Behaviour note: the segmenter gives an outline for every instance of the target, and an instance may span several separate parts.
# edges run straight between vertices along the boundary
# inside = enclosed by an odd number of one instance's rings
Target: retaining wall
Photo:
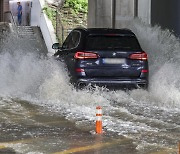
[[[43,12],[43,8],[45,5],[45,4],[44,0],[33,0],[32,4],[31,13],[31,21],[30,25],[32,26],[36,26],[40,27],[44,40],[48,50],[48,54],[50,55],[54,54],[54,50],[52,48],[52,44],[57,42],[54,29],[52,23],[48,18],[46,14]]]

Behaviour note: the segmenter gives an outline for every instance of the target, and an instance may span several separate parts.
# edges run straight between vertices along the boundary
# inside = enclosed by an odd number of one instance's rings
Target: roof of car
[[[105,28],[76,28],[77,30],[86,31],[88,33],[94,35],[92,34],[97,35],[103,34],[101,35],[106,34],[115,34],[130,35],[135,35],[131,30],[126,28],[120,29]]]

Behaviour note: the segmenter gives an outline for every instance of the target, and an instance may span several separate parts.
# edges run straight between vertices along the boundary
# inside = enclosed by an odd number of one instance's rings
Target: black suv
[[[84,86],[89,84],[93,85],[122,88],[123,87],[128,88],[132,87],[137,88],[143,88],[147,89],[148,85],[148,58],[147,53],[143,51],[135,35],[131,30],[127,29],[119,29],[97,28],[88,28],[90,29],[82,28],[77,28],[72,30],[69,34],[61,47],[60,48],[58,43],[53,44],[52,48],[59,50],[54,54],[60,61],[62,58],[66,65],[70,75],[72,83],[79,87]]]

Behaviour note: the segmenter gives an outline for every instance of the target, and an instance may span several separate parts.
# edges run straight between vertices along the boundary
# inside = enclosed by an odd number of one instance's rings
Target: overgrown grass
[[[75,17],[78,16],[79,13],[87,14],[88,10],[88,0],[66,0],[63,7],[68,8]],[[56,22],[56,9],[48,6],[48,5],[43,8],[43,9],[48,17],[52,22],[53,26],[55,26]]]
[[[65,3],[64,7],[68,7],[73,9],[74,11],[74,12],[78,13],[79,12],[87,13],[88,9],[88,0],[66,0]]]
[[[52,22],[53,25],[56,30],[57,34],[56,34],[58,39],[59,39],[60,44],[62,41],[62,34],[63,32],[65,38],[68,33],[66,31],[70,29],[72,29],[77,26],[81,26],[86,27],[87,25],[87,20],[88,4],[88,0],[66,0],[62,8],[56,7],[58,8],[53,7],[55,6],[49,5],[47,4],[43,9],[43,10],[48,17]],[[57,24],[56,21],[56,9],[57,9],[57,20]],[[64,31],[62,32],[62,24],[63,26]],[[61,22],[61,23],[59,22],[60,20]]]
[[[55,28],[56,22],[56,9],[48,6],[45,6],[43,9],[48,17],[52,22],[52,23]]]

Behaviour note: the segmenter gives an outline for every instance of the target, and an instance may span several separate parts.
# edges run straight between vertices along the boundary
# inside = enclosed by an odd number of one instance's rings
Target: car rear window
[[[114,36],[104,35],[90,35],[87,37],[86,44],[86,49],[89,50],[113,50],[111,49],[116,50],[120,49],[125,50],[139,50],[141,49],[139,44],[137,40],[134,36],[122,36],[118,35]]]

